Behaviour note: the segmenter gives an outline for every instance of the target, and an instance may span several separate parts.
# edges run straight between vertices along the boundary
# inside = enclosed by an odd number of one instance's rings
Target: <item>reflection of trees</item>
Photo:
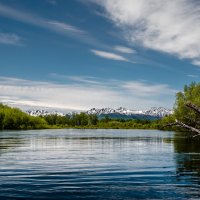
[[[177,172],[179,176],[191,175],[191,179],[195,178],[195,175],[197,179],[198,177],[198,182],[200,182],[200,177],[199,179],[200,173],[200,141],[191,139],[186,137],[180,137],[180,134],[178,133],[175,134],[174,143],[174,147],[176,155],[177,168]]]
[[[10,150],[14,149],[23,145],[24,144],[24,140],[22,138],[18,137],[0,137],[0,156],[3,152],[4,153]]]

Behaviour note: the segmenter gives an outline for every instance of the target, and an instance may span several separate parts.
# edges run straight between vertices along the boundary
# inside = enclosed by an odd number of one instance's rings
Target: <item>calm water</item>
[[[39,131],[0,132],[0,199],[67,199],[71,200],[76,199],[120,199],[124,200],[131,199],[200,199],[200,147],[199,143],[190,142],[180,135],[172,132],[167,132],[143,130],[43,130]]]

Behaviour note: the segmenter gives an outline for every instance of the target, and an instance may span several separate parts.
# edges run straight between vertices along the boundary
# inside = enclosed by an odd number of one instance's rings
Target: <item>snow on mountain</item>
[[[88,114],[95,114],[99,115],[104,114],[110,114],[115,113],[127,115],[136,114],[143,114],[143,111],[137,111],[131,110],[121,107],[117,109],[108,108],[104,108],[100,109],[93,108],[85,112]]]
[[[156,108],[157,107],[153,107],[149,110],[145,111],[146,116],[147,115],[156,116],[162,117],[161,118],[166,116],[169,115],[173,114],[173,111],[162,107]]]
[[[170,115],[174,112],[173,111],[162,107],[156,108],[157,107],[152,107],[151,109],[143,111],[141,110],[133,110],[127,109],[123,107],[121,107],[117,109],[109,108],[100,108],[102,109],[93,108],[85,112],[85,113],[90,114],[95,114],[99,116],[102,115],[112,114],[116,114],[124,116],[130,116],[130,117],[135,115],[139,116],[149,116],[161,118],[165,116]],[[63,113],[55,111],[37,110],[30,110],[26,111],[26,113],[32,116],[44,116],[51,115],[66,116]],[[72,113],[68,113],[68,115],[72,115]]]
[[[42,116],[53,115],[64,116],[66,115],[60,112],[54,111],[50,112],[45,110],[29,110],[27,111],[26,112],[26,113],[32,116]]]
[[[104,108],[100,109],[93,108],[86,112],[88,114],[95,114],[99,115],[104,114],[113,114],[130,115],[144,115],[160,117],[162,118],[163,117],[169,115],[173,113],[173,111],[165,108],[161,107],[158,108],[154,107],[149,110],[141,111],[143,110],[132,110],[121,107],[117,109],[108,108]]]
[[[114,109],[110,108],[105,108],[99,109],[93,108],[90,110],[85,112],[88,114],[95,114],[99,115],[104,114],[116,113],[116,111]]]

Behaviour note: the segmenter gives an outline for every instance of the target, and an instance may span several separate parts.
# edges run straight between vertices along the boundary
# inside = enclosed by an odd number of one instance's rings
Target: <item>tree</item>
[[[5,116],[4,112],[0,111],[0,130],[4,128],[3,121]]]
[[[15,108],[11,108],[11,107],[0,104],[0,129],[20,129],[45,128],[47,127],[47,124],[45,120],[39,117],[32,117],[27,114],[23,112],[19,109]]]
[[[174,112],[175,122],[174,122],[168,125],[173,125],[188,129],[189,130],[198,134],[193,137],[195,137],[200,135],[200,83],[198,83],[198,84],[194,82],[189,85],[185,85],[183,92],[178,92],[176,96],[176,100],[174,108]]]
[[[98,118],[96,114],[92,114],[88,115],[88,124],[91,125],[97,125],[98,121]]]

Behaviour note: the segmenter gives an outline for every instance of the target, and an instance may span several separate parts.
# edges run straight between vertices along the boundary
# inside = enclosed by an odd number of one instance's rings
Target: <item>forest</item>
[[[63,116],[55,115],[51,115],[36,117],[31,116],[23,112],[17,108],[12,108],[6,105],[0,104],[0,130],[16,130],[37,129],[60,128],[89,128],[122,129],[152,129],[175,130],[183,130],[187,129],[192,132],[198,132],[200,128],[200,115],[195,109],[191,109],[191,105],[196,108],[200,107],[200,83],[192,83],[184,87],[183,91],[176,94],[176,100],[174,106],[174,114],[163,118],[159,120],[135,120],[111,119],[106,116],[102,119],[98,119],[97,115],[83,113],[78,113],[70,115]]]
[[[97,115],[91,114],[82,113],[78,113],[70,115],[62,116],[56,115],[51,115],[36,117],[31,116],[23,112],[17,108],[12,108],[6,105],[0,104],[0,130],[16,130],[37,129],[60,128],[102,128],[121,129],[119,128],[126,129],[155,129],[159,128],[160,120],[153,121],[143,120],[124,120],[120,119],[116,120],[112,119],[106,116],[106,117],[102,119],[98,119]]]

